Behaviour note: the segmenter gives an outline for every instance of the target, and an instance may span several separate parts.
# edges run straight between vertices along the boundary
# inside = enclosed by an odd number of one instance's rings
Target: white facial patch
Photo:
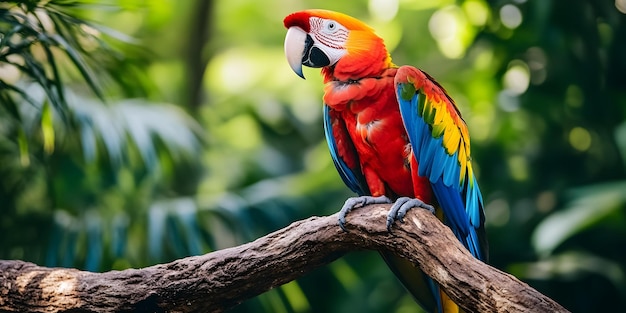
[[[314,45],[325,52],[331,62],[331,65],[336,63],[347,52],[345,46],[349,34],[349,30],[339,23],[333,20],[318,18],[320,17],[312,17],[310,20],[310,34],[315,42]]]

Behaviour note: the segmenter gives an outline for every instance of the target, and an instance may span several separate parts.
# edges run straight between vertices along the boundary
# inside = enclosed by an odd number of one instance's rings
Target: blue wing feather
[[[447,208],[449,209],[444,209],[445,218],[453,228],[454,230],[458,231],[461,236],[465,237],[469,232],[469,218],[465,211],[465,204],[455,189],[444,185],[442,179],[440,179],[432,185],[435,196],[442,208]],[[451,211],[449,208],[454,208]]]
[[[476,200],[470,201],[466,204],[467,211],[470,217],[471,224],[475,227],[480,227],[482,219],[482,207],[478,207],[483,203],[482,195],[481,193],[475,177],[473,179],[473,184],[474,188],[468,192],[472,193],[471,197]]]
[[[433,159],[433,163],[431,167],[431,171],[429,176],[429,180],[433,183],[443,176],[444,170],[448,170],[444,165],[451,157],[448,156],[444,149],[435,149],[434,152],[435,155]],[[435,143],[436,145],[436,140]]]
[[[429,178],[434,194],[444,213],[445,221],[459,239],[475,257],[485,261],[486,257],[477,231],[482,225],[484,218],[482,214],[482,199],[475,177],[471,177],[471,182],[467,179],[461,184],[460,175],[461,168],[458,158],[458,152],[450,154],[444,149],[443,136],[433,139],[432,128],[419,113],[420,101],[427,101],[426,96],[417,89],[411,98],[407,98],[404,84],[399,84],[396,91],[401,114],[413,151],[414,156],[419,165],[418,174]],[[471,183],[471,188],[467,185]]]
[[[436,142],[432,141],[432,138],[423,138],[421,149],[423,149],[421,154],[414,153],[416,159],[418,159],[421,166],[419,168],[419,176],[426,176],[430,178],[428,174],[431,172],[433,159],[434,159],[434,151],[437,149]],[[423,131],[423,127],[419,130]],[[429,132],[423,132],[427,134]],[[406,126],[406,120],[405,123]]]
[[[333,162],[343,181],[351,190],[361,196],[369,194],[369,190],[364,180],[362,172],[358,169],[353,169],[349,167],[343,159],[339,156],[338,149],[333,133],[332,124],[332,119],[330,115],[330,108],[328,105],[324,105],[323,117],[324,121],[324,130],[326,139]]]
[[[458,154],[458,152],[455,152],[452,158],[446,158],[446,161],[444,166],[445,170],[443,174],[444,184],[447,186],[451,186],[455,183],[458,178],[460,174],[460,168],[457,164]]]

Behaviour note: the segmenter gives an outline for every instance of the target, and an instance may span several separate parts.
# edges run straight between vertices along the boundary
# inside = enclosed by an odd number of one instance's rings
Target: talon
[[[411,208],[416,207],[420,208],[425,209],[434,214],[436,209],[431,205],[427,204],[420,200],[415,198],[403,197],[399,197],[396,201],[392,206],[387,216],[387,230],[390,231],[394,221],[404,222],[403,219],[406,214]]]
[[[386,196],[373,197],[375,196],[361,196],[357,197],[351,197],[347,199],[339,212],[339,216],[338,221],[339,225],[343,231],[348,231],[345,227],[346,219],[346,215],[353,209],[359,208],[367,205],[374,204],[388,204],[393,202]]]
[[[340,217],[338,219],[338,223],[341,229],[345,232],[347,232],[347,229],[345,227],[346,220],[345,218],[345,214],[341,214],[340,212]]]

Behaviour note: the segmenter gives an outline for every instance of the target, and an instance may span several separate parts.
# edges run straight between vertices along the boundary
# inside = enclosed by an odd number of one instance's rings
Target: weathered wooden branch
[[[329,263],[350,251],[363,249],[388,250],[411,260],[442,285],[450,297],[467,310],[473,312],[568,312],[563,307],[512,276],[476,260],[458,242],[451,231],[425,210],[410,210],[404,223],[396,223],[391,233],[386,230],[385,219],[389,206],[379,205],[358,209],[349,214],[347,224],[348,232],[344,232],[337,226],[337,215],[314,217],[294,223],[282,229],[249,243],[199,256],[190,257],[145,268],[95,273],[63,268],[47,268],[21,261],[0,261],[0,312],[104,312],[137,311],[160,312],[221,312],[249,298],[297,278],[309,271]]]

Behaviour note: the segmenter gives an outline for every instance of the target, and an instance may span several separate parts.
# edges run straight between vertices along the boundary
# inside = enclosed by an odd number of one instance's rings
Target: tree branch
[[[337,214],[324,217],[314,217],[299,221],[247,244],[140,269],[94,273],[70,269],[42,267],[22,261],[0,261],[0,311],[17,312],[104,312],[137,310],[155,312],[189,312],[196,311],[221,312],[236,305],[249,298],[295,279],[307,272],[329,263],[350,251],[363,249],[388,250],[411,260],[441,285],[452,299],[470,312],[568,312],[563,307],[512,276],[489,266],[472,257],[462,246],[447,227],[425,210],[410,210],[403,223],[396,223],[391,233],[386,230],[385,221],[389,205],[377,205],[358,209],[349,214],[347,224],[348,232],[344,232],[337,226]]]

